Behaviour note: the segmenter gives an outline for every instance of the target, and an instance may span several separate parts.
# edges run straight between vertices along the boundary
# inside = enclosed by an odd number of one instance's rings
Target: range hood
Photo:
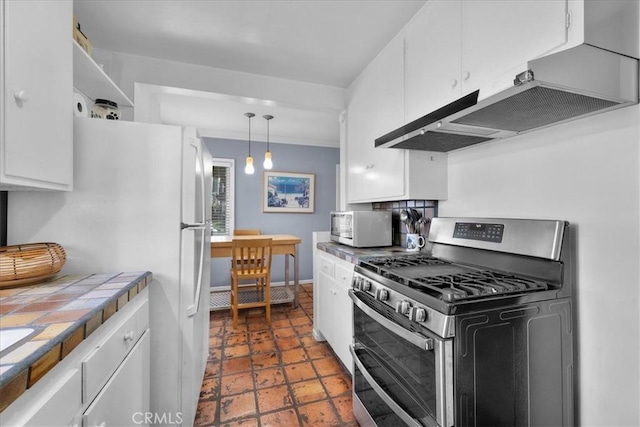
[[[478,90],[389,133],[375,140],[375,147],[384,147],[445,152],[496,139],[501,139],[638,103],[638,60],[586,44],[530,61],[524,71],[515,76],[513,87],[478,100],[482,94]]]

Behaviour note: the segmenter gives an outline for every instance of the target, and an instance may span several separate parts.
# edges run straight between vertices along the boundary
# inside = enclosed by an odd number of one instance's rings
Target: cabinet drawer
[[[334,262],[327,258],[323,255],[319,255],[319,271],[333,278],[334,276]]]
[[[347,289],[351,288],[351,284],[353,273],[353,266],[348,267],[337,264],[335,266],[335,277],[336,283]]]
[[[120,325],[101,342],[82,362],[82,403],[88,403],[93,399],[137,342],[148,326],[149,312],[148,299],[141,306],[127,317],[121,321]]]

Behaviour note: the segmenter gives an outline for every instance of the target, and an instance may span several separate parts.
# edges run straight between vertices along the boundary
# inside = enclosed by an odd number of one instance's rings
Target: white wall
[[[640,426],[640,316],[640,130],[640,109],[638,105],[506,140],[449,153],[449,199],[439,205],[439,216],[470,216],[544,218],[569,220],[577,234],[577,332],[579,345],[576,351],[579,363],[579,426]]]

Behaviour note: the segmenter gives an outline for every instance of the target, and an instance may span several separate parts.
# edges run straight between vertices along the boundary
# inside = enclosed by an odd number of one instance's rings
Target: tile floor
[[[325,426],[358,427],[352,412],[351,375],[340,363],[328,345],[323,342],[316,342],[312,335],[313,303],[313,285],[301,285],[299,296],[299,307],[294,309],[291,304],[273,305],[271,327],[265,324],[264,309],[241,310],[239,327],[234,330],[229,311],[212,312],[210,323],[210,351],[194,426],[292,427],[299,426]]]

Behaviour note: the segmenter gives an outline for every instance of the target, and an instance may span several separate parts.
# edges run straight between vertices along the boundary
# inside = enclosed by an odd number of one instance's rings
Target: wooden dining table
[[[301,242],[301,238],[293,235],[280,234],[266,235],[261,235],[223,236],[216,236],[212,237],[211,246],[211,258],[231,258],[232,239],[239,239],[246,240],[272,238],[272,255],[285,255],[285,287],[289,290],[290,282],[290,268],[289,257],[293,257],[293,306],[297,308],[298,304],[299,276],[299,265],[298,246]]]

